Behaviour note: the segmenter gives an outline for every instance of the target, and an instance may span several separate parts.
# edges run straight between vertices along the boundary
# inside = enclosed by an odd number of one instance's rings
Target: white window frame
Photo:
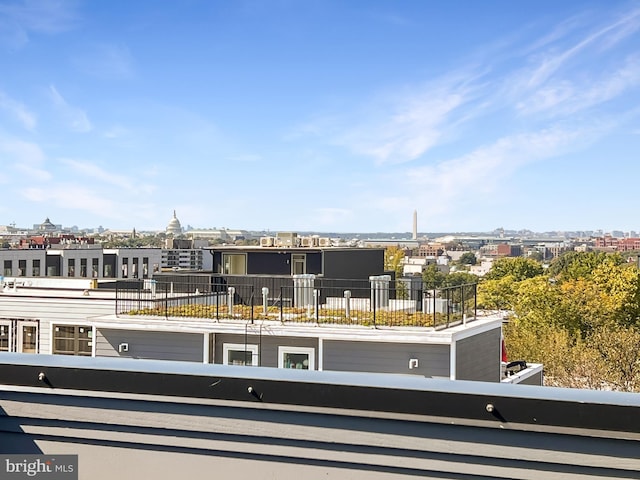
[[[309,362],[308,369],[305,370],[315,370],[315,348],[311,347],[282,346],[278,346],[278,368],[285,368],[284,362],[284,358],[285,354],[307,354]]]
[[[36,342],[35,343],[35,354],[38,354],[40,351],[40,326],[39,322],[35,321],[27,320],[22,320],[18,319],[16,322],[16,352],[21,353],[27,353],[23,352],[24,336],[24,332],[23,327],[27,326],[30,327],[35,327]]]
[[[307,274],[307,258],[306,254],[294,253],[296,254],[291,254],[291,275],[302,274]],[[301,263],[303,268],[302,267],[302,272],[299,273],[295,272],[295,267],[297,263]]]
[[[96,327],[92,325],[85,323],[70,322],[60,321],[50,322],[49,334],[50,342],[50,354],[55,355],[67,355],[65,354],[57,354],[53,353],[55,346],[55,328],[63,326],[82,327],[88,327],[91,332],[91,357],[95,357],[96,349]],[[72,356],[76,356],[89,357],[88,355],[69,355]]]
[[[248,269],[247,260],[247,253],[238,253],[224,252],[222,254],[221,261],[222,265],[221,272],[222,274],[235,275],[247,275],[247,267]],[[234,257],[243,259],[243,272],[238,273],[236,272],[231,273],[236,265],[232,261]]]
[[[223,343],[223,357],[222,361],[223,365],[233,365],[228,362],[228,354],[230,351],[249,352],[252,354],[252,358],[250,366],[258,366],[258,344],[243,344]]]
[[[13,331],[12,324],[12,320],[8,320],[4,319],[0,321],[0,325],[4,326],[8,328],[8,348],[7,352],[13,352],[14,350]]]

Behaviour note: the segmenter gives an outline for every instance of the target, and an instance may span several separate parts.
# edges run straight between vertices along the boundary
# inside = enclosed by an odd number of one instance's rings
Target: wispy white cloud
[[[366,120],[345,125],[342,133],[334,133],[333,143],[343,146],[355,153],[373,158],[379,164],[391,163],[396,164],[415,160],[445,140],[456,123],[465,121],[473,116],[475,95],[473,82],[467,79],[476,76],[472,71],[462,75],[458,73],[446,76],[419,88],[412,89],[390,100],[374,101],[361,116]],[[461,112],[462,106],[466,107],[466,112]]]
[[[490,144],[481,146],[465,155],[432,165],[413,168],[406,172],[406,187],[412,199],[418,199],[423,204],[429,205],[431,215],[439,215],[458,209],[471,198],[496,195],[514,172],[531,163],[546,161],[583,148],[612,129],[612,124],[598,124],[575,129],[551,128],[529,133],[515,134],[501,138]]]
[[[36,144],[13,138],[8,138],[0,136],[0,151],[4,156],[3,165],[10,165],[12,169],[18,171],[32,179],[39,181],[45,181],[51,179],[51,173],[44,167],[46,158],[45,154],[40,147]]]
[[[130,133],[128,129],[119,125],[114,125],[103,132],[103,137],[110,139],[116,139],[121,138],[126,136]]]
[[[50,98],[60,114],[67,124],[68,128],[75,132],[84,133],[92,130],[93,127],[86,113],[80,108],[70,105],[66,100],[52,84],[49,89]]]
[[[70,168],[74,173],[97,180],[101,183],[112,185],[131,193],[144,194],[142,195],[151,194],[155,190],[154,186],[137,181],[135,177],[122,174],[117,174],[103,168],[91,162],[68,159],[61,159],[60,162]]]
[[[107,44],[88,46],[85,51],[73,57],[72,62],[78,69],[86,73],[100,78],[115,79],[124,79],[131,78],[134,74],[134,60],[129,48],[125,45]]]
[[[34,187],[30,187],[20,190],[20,193],[26,201],[41,203],[61,209],[67,209],[84,211],[103,218],[110,218],[118,220],[123,218],[122,210],[119,207],[113,200],[104,196],[96,195],[95,191],[87,187],[83,187],[76,184],[61,184],[57,185],[51,185],[46,188]]]
[[[45,1],[32,0],[14,1],[10,0],[0,3],[0,41],[14,48],[19,48],[28,43],[30,35],[34,33],[54,34],[69,30],[78,24],[78,15],[75,1],[63,1],[59,0]]]
[[[640,9],[635,9],[625,12],[606,24],[595,27],[593,31],[581,36],[577,36],[572,25],[563,30],[556,30],[551,38],[547,38],[542,42],[538,42],[541,48],[530,52],[528,66],[517,73],[519,78],[513,77],[508,80],[516,93],[540,87],[579,58],[588,51],[592,53],[588,60],[593,61],[593,53],[598,53],[609,49],[626,38],[640,30]],[[569,33],[574,34],[567,39]],[[568,47],[563,44],[571,43]]]
[[[536,91],[530,96],[517,104],[518,111],[523,114],[531,114],[544,112],[553,117],[572,114],[604,103],[620,96],[629,90],[640,86],[640,56],[634,55],[626,59],[625,64],[613,71],[607,72],[598,78],[580,79],[562,79],[556,82],[552,82]]]
[[[20,122],[26,130],[33,130],[36,126],[37,122],[36,115],[32,112],[23,104],[11,98],[0,90],[0,109],[7,111],[10,115]]]

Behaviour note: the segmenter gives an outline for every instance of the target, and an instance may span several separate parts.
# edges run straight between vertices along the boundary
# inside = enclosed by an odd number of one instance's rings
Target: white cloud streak
[[[129,48],[125,45],[105,44],[88,47],[85,52],[77,56],[72,60],[76,67],[82,71],[90,75],[101,78],[112,79],[127,79],[133,77],[134,73],[134,60]]]
[[[68,128],[75,132],[84,133],[91,131],[93,127],[86,113],[82,109],[70,105],[66,100],[52,84],[49,88],[50,97],[57,110],[67,124]]]
[[[29,110],[26,106],[10,97],[1,91],[0,92],[0,109],[5,110],[20,123],[21,123],[24,128],[31,131],[35,129],[37,122],[36,115]]]
[[[79,174],[86,177],[97,180],[102,183],[112,185],[131,193],[148,194],[152,193],[156,189],[152,185],[144,184],[135,181],[133,177],[120,174],[115,174],[92,163],[70,159],[61,159],[60,162],[70,168],[75,174]]]
[[[25,0],[23,1],[8,1],[0,3],[0,41],[14,48],[20,48],[27,44],[32,34],[55,34],[66,31],[74,27],[78,21],[75,1],[54,0],[50,1]]]
[[[36,144],[17,139],[0,137],[0,151],[13,169],[18,171],[30,178],[36,181],[48,181],[51,177],[51,173],[44,168],[46,157],[40,147]]]

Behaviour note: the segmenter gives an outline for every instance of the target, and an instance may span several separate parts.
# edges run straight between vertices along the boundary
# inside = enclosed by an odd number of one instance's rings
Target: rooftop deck
[[[186,278],[180,281],[122,281],[117,283],[117,314],[169,317],[205,318],[220,321],[239,320],[326,324],[330,325],[397,326],[448,328],[475,319],[477,312],[475,284],[432,290],[411,287],[399,282],[392,282],[387,276],[373,277],[369,281],[355,280],[329,280],[306,275],[296,277],[250,276],[216,276],[208,280]]]

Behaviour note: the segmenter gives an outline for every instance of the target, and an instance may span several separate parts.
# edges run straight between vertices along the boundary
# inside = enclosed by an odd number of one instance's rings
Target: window
[[[18,276],[26,276],[27,267],[26,264],[26,260],[19,260],[18,263]]]
[[[37,277],[41,276],[40,275],[40,260],[38,259],[34,259],[32,263],[32,276]]]
[[[143,278],[148,278],[149,274],[149,258],[147,257],[143,257]]]
[[[128,257],[123,257],[122,260],[121,273],[122,271],[122,278],[127,278],[128,276]]]
[[[4,263],[4,276],[11,276],[13,275],[12,266],[12,260],[5,260]]]
[[[223,253],[222,258],[222,274],[239,275],[246,275],[247,271],[247,261],[246,254],[237,254]]]
[[[4,318],[0,320],[0,352],[37,353],[39,349],[39,320],[33,320],[11,319]]]
[[[86,258],[82,258],[80,261],[80,276],[86,278],[87,276],[87,260]]]
[[[132,278],[138,278],[139,271],[138,260],[140,260],[136,257],[134,257],[132,261],[133,262],[132,267]]]
[[[7,352],[11,351],[12,340],[11,333],[11,323],[4,321],[0,325],[0,352]]]
[[[75,275],[75,259],[71,259],[68,259],[68,276],[70,277],[74,277]]]
[[[292,254],[292,262],[291,260],[292,268],[292,275],[298,275],[306,273],[306,254]]]
[[[93,336],[93,330],[91,326],[65,325],[53,325],[53,354],[88,356],[92,356]]]
[[[37,321],[28,321],[16,320],[17,332],[17,351],[20,353],[38,353],[39,342],[38,337],[39,325]]]
[[[315,370],[315,348],[304,347],[280,346],[278,349],[278,368],[290,368],[308,370]]]
[[[225,343],[223,346],[223,365],[248,365],[257,366],[259,357],[258,352],[258,345],[248,344],[229,344]]]
[[[93,258],[92,261],[92,276],[93,278],[97,278],[98,277],[99,267],[99,259],[97,258]]]

